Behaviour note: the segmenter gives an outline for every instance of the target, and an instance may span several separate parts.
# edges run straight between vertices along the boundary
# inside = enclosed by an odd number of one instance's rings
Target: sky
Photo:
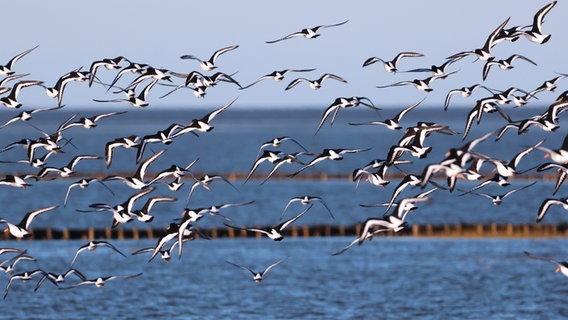
[[[191,54],[206,60],[218,49],[232,45],[240,45],[237,49],[222,55],[217,59],[218,71],[230,74],[243,86],[274,70],[318,68],[310,73],[289,73],[281,83],[265,80],[245,90],[238,90],[234,84],[222,83],[208,90],[204,99],[197,99],[190,90],[181,90],[161,99],[171,88],[160,86],[154,87],[147,98],[152,108],[188,108],[196,106],[220,106],[238,97],[235,107],[276,108],[308,107],[325,108],[337,97],[366,96],[378,107],[405,107],[426,97],[424,104],[442,105],[448,90],[479,83],[501,90],[514,86],[530,91],[561,72],[568,73],[566,58],[568,35],[563,17],[568,16],[568,5],[560,1],[546,17],[543,29],[553,37],[544,45],[532,43],[523,38],[515,42],[500,43],[491,51],[497,58],[504,59],[513,54],[520,54],[536,62],[538,67],[518,59],[513,70],[505,71],[492,69],[486,81],[482,82],[482,63],[466,58],[453,64],[450,69],[458,72],[446,79],[433,82],[434,91],[426,94],[409,85],[379,89],[375,87],[402,81],[426,78],[428,73],[387,73],[379,63],[362,68],[363,61],[373,56],[389,60],[402,51],[421,52],[423,57],[402,59],[398,66],[401,71],[441,64],[452,54],[481,47],[490,33],[509,16],[509,26],[531,24],[534,14],[551,1],[479,0],[474,2],[452,1],[255,1],[73,1],[69,0],[43,1],[20,0],[3,3],[4,44],[0,52],[0,63],[6,63],[18,53],[38,45],[37,49],[17,62],[13,69],[18,73],[31,73],[26,79],[41,80],[52,87],[60,76],[79,67],[88,69],[92,61],[123,55],[133,61],[181,73],[200,70],[197,61],[180,59],[181,55]],[[100,86],[87,87],[86,83],[71,83],[66,89],[63,102],[67,108],[79,108],[96,104],[92,99],[124,98],[122,94],[113,95]],[[44,94],[43,87],[22,89],[20,101],[27,107],[53,106],[55,101]],[[345,25],[321,30],[321,36],[314,39],[294,38],[272,44],[265,43],[305,28],[338,23],[349,19]],[[321,89],[314,91],[303,82],[286,92],[285,86],[297,77],[316,79],[325,73],[331,73],[346,79],[348,84],[326,79]],[[97,74],[103,82],[110,82],[115,74],[111,71],[101,69]],[[455,106],[472,106],[473,101],[456,97]],[[126,86],[134,78],[125,76],[117,85]],[[565,84],[559,84],[560,93],[568,87],[568,79]],[[176,84],[183,80],[174,78]]]

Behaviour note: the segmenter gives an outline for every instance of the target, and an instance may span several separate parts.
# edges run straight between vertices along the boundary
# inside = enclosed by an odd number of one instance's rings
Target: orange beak
[[[550,157],[550,153],[546,153],[544,157],[545,158],[549,158]]]
[[[555,271],[556,272],[560,272],[561,270],[560,266],[559,268],[558,266]]]

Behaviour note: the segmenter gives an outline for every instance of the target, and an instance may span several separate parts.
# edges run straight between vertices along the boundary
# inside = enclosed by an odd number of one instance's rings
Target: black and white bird
[[[493,94],[493,92],[486,87],[482,85],[478,84],[474,84],[474,85],[467,87],[463,87],[458,89],[454,89],[450,90],[446,96],[444,104],[444,110],[446,111],[449,105],[450,100],[453,95],[457,93],[459,93],[464,97],[469,97],[472,95],[473,91],[477,89],[478,88],[483,88]]]
[[[96,182],[100,183],[103,186],[114,196],[114,192],[101,180],[97,178],[83,178],[73,183],[68,186],[66,194],[64,200],[64,205],[62,206],[66,207],[67,202],[71,189],[78,186],[82,189],[84,189],[88,187],[91,183]]]
[[[255,282],[260,282],[264,279],[263,278],[268,272],[270,270],[274,267],[280,264],[286,260],[286,258],[284,258],[270,265],[260,272],[254,271],[251,269],[247,267],[239,265],[229,261],[225,260],[228,263],[236,267],[246,270],[251,273]]]
[[[314,68],[310,69],[291,69],[277,70],[263,76],[259,78],[250,84],[239,89],[246,89],[265,79],[271,79],[271,77],[274,81],[278,82],[282,81],[287,73],[294,72],[309,72],[314,71],[317,69]]]
[[[13,281],[16,280],[20,280],[24,282],[27,282],[33,279],[31,278],[38,274],[44,274],[46,273],[42,270],[40,269],[36,269],[31,271],[27,271],[20,273],[12,275],[6,286],[3,298],[6,299],[8,293]]]
[[[107,100],[97,99],[93,99],[93,101],[98,102],[104,103],[109,102],[125,102],[131,105],[136,108],[143,108],[148,106],[149,102],[147,101],[147,97],[150,90],[155,86],[159,79],[155,79],[144,87],[142,91],[137,95],[136,94],[134,89],[123,89],[124,93],[126,94],[126,98],[120,99],[113,99]]]
[[[311,39],[321,36],[318,32],[322,29],[332,27],[339,26],[344,24],[348,22],[350,20],[347,20],[336,24],[326,25],[321,25],[310,28],[306,28],[301,30],[302,31],[295,32],[279,39],[268,41],[265,42],[268,44],[275,43],[280,41],[289,39],[295,37],[303,36],[307,39]]]
[[[0,129],[5,127],[12,123],[13,123],[19,120],[20,121],[29,121],[32,117],[33,114],[45,111],[49,111],[57,109],[58,108],[36,108],[38,109],[26,110],[25,110],[21,112],[17,115],[13,117],[0,126]]]
[[[57,80],[56,84],[52,87],[47,87],[46,90],[47,95],[51,98],[57,98],[57,106],[62,108],[62,101],[64,92],[67,84],[73,81],[76,82],[83,82],[88,81],[89,77],[89,71],[81,71],[82,67],[80,67],[63,75]]]
[[[560,148],[555,149],[551,149],[546,147],[540,146],[536,149],[538,149],[545,152],[545,158],[551,157],[549,158],[556,163],[560,164],[564,164],[568,163],[568,134],[567,134],[564,139],[562,144]]]
[[[365,67],[377,62],[381,62],[384,64],[384,68],[387,72],[391,73],[395,73],[398,71],[397,66],[396,66],[399,60],[406,57],[420,57],[424,56],[423,54],[415,52],[401,52],[396,55],[394,59],[390,61],[386,61],[378,57],[372,57],[365,60],[362,66]]]
[[[409,81],[400,81],[389,85],[377,86],[375,87],[378,88],[384,88],[396,86],[412,85],[413,86],[417,89],[424,92],[430,92],[434,90],[434,89],[430,87],[430,83],[435,80],[438,79],[444,79],[448,76],[453,74],[457,72],[458,71],[454,71],[443,75],[442,76],[434,75],[430,77],[423,79],[416,79]]]
[[[131,196],[125,201],[123,203],[112,206],[108,204],[104,203],[95,203],[88,206],[93,210],[82,210],[78,209],[77,212],[100,212],[107,211],[113,213],[112,227],[115,228],[122,223],[127,223],[132,221],[134,214],[133,206],[135,201],[144,196],[154,191],[155,190],[154,186],[149,188],[144,188],[139,192]]]
[[[509,70],[515,67],[512,64],[515,60],[520,59],[528,62],[536,66],[536,63],[530,59],[518,54],[514,54],[506,59],[500,60],[496,60],[493,58],[488,59],[485,64],[483,68],[482,75],[482,80],[486,80],[488,74],[492,66],[497,66],[503,70]]]
[[[103,277],[99,277],[95,279],[87,280],[85,280],[76,284],[66,287],[59,287],[59,289],[63,289],[63,290],[75,288],[83,285],[87,285],[91,284],[96,286],[97,288],[101,288],[105,286],[106,282],[110,281],[111,280],[123,278],[124,279],[133,278],[142,275],[142,273],[137,273],[139,274],[129,275],[116,275]]]
[[[316,156],[307,164],[294,173],[290,174],[291,177],[293,177],[305,170],[317,164],[322,161],[327,160],[333,160],[335,161],[343,159],[343,155],[346,154],[364,152],[370,150],[370,148],[360,149],[331,149],[325,148],[320,154],[316,154]]]
[[[246,183],[252,176],[257,169],[263,162],[267,161],[273,164],[280,160],[283,153],[279,151],[269,150],[264,150],[262,154],[263,155],[259,155],[253,164],[246,177],[243,183]]]
[[[102,180],[105,181],[109,181],[118,180],[123,182],[131,188],[140,190],[146,188],[150,185],[156,181],[154,179],[147,181],[145,179],[145,175],[148,168],[152,163],[166,151],[166,149],[164,149],[145,159],[147,160],[142,161],[134,175],[126,177],[119,175],[112,175],[107,177]]]
[[[376,110],[380,110],[380,108],[374,106],[372,102],[369,98],[360,96],[354,96],[349,98],[347,97],[340,97],[336,98],[332,104],[328,106],[324,112],[317,128],[316,135],[322,127],[327,118],[331,115],[331,119],[330,123],[332,126],[340,109],[343,109],[357,107],[360,105],[363,105],[371,109]]]
[[[34,292],[38,290],[45,280],[49,280],[52,283],[57,286],[65,281],[69,276],[74,275],[82,281],[86,281],[88,279],[78,270],[73,268],[69,268],[65,273],[61,274],[59,274],[51,272],[44,272],[44,274],[40,280],[39,280],[34,289]]]
[[[541,165],[537,168],[538,173],[539,172],[551,169],[557,169],[558,173],[558,174],[555,185],[553,195],[555,195],[564,181],[565,181],[567,176],[568,176],[568,164],[564,163],[561,164],[548,162]]]
[[[34,86],[41,86],[43,83],[43,81],[35,80],[24,80],[16,83],[13,87],[9,95],[0,98],[0,103],[4,105],[5,107],[10,108],[19,108],[23,105],[17,101],[18,96],[23,88]]]
[[[124,254],[113,245],[107,241],[103,240],[92,240],[94,241],[90,241],[86,244],[78,248],[70,265],[71,268],[75,263],[80,253],[86,250],[90,251],[90,252],[94,251],[99,247],[107,247],[111,249],[121,255],[125,257],[126,257]]]
[[[26,254],[27,252],[28,251],[23,251],[17,255],[0,263],[0,270],[4,271],[7,275],[12,275],[16,267],[20,262],[21,261],[37,261],[37,259]]]
[[[285,141],[289,141],[295,144],[300,147],[300,148],[306,152],[308,151],[305,147],[296,140],[293,138],[289,136],[279,136],[281,137],[276,137],[270,140],[263,142],[260,147],[258,152],[257,157],[258,158],[263,149],[270,146],[276,148],[280,148],[283,142]]]
[[[42,208],[27,212],[23,218],[18,224],[14,224],[8,221],[3,218],[0,218],[0,223],[4,223],[7,225],[7,229],[4,232],[8,231],[13,236],[20,239],[25,236],[30,234],[29,227],[33,219],[40,215],[44,213],[55,209],[59,207],[58,205],[51,206]]]
[[[195,131],[204,133],[213,130],[214,127],[210,123],[213,119],[232,105],[237,99],[236,97],[235,99],[223,106],[207,114],[203,117],[199,119],[194,119],[186,126],[182,128],[171,137],[173,138],[177,137],[186,133]]]
[[[258,232],[264,234],[269,238],[275,241],[281,241],[284,237],[282,233],[285,228],[297,220],[305,214],[313,205],[312,203],[310,206],[295,216],[275,226],[268,227],[262,228],[244,228],[228,225],[230,224],[224,223],[225,227],[226,226],[233,229],[250,231],[254,232]]]
[[[331,210],[326,203],[321,197],[317,196],[307,195],[303,195],[305,196],[300,196],[291,198],[288,202],[283,211],[281,214],[280,218],[282,219],[287,210],[290,205],[296,202],[298,202],[305,206],[310,205],[315,201],[317,201],[321,203],[326,209],[329,213],[332,218],[335,219],[335,218]]]
[[[527,185],[514,189],[510,190],[505,193],[499,194],[479,193],[472,191],[467,191],[459,190],[465,192],[461,195],[466,194],[472,194],[477,196],[484,197],[491,200],[492,204],[497,206],[501,205],[504,199],[505,198],[510,195],[518,191],[522,190],[531,186],[535,184],[537,182],[535,181]]]
[[[113,112],[100,114],[90,117],[82,117],[78,120],[72,122],[70,121],[63,126],[58,129],[59,133],[73,127],[80,126],[86,129],[94,128],[97,127],[98,121],[105,118],[126,113],[126,111],[122,111],[120,112]],[[71,118],[73,119],[78,115],[76,114]]]
[[[32,51],[36,49],[39,45],[38,45],[19,54],[13,57],[8,63],[4,65],[0,65],[0,75],[5,76],[10,76],[14,74],[13,67],[14,63],[15,63],[24,56],[28,54]]]
[[[176,123],[173,123],[165,129],[157,131],[156,133],[143,136],[137,146],[136,163],[140,162],[144,154],[147,145],[151,143],[161,143],[165,145],[171,144],[179,131],[183,126]]]
[[[467,56],[472,55],[476,56],[477,59],[484,61],[486,61],[492,57],[491,53],[491,49],[495,46],[497,37],[502,31],[505,26],[509,21],[511,17],[509,17],[496,28],[488,37],[482,48],[478,48],[470,51],[466,51],[458,53],[447,58],[451,60],[460,59]]]
[[[525,255],[530,258],[533,259],[548,261],[556,265],[557,267],[554,272],[559,272],[563,275],[567,277],[568,277],[568,262],[564,261],[558,261],[555,259],[551,257],[536,256],[527,251],[524,251]]]
[[[172,202],[178,199],[174,197],[164,196],[157,196],[149,198],[141,209],[133,210],[132,213],[139,221],[148,223],[152,221],[154,217],[150,213],[151,210],[156,203],[161,202]]]
[[[550,208],[551,206],[555,206],[556,205],[561,206],[564,210],[568,211],[568,197],[564,197],[560,198],[548,198],[542,201],[541,205],[540,205],[538,210],[536,222],[538,223],[541,222],[544,217]]]
[[[545,15],[556,5],[557,1],[553,1],[540,9],[534,16],[532,26],[530,31],[525,31],[521,34],[530,41],[540,44],[544,44],[551,38],[551,34],[544,34],[542,31],[542,24],[544,20]]]
[[[393,130],[398,130],[402,129],[402,126],[400,125],[400,121],[404,115],[422,103],[425,99],[424,97],[423,99],[407,107],[402,110],[397,114],[396,114],[394,118],[388,119],[381,121],[374,121],[359,123],[348,123],[351,125],[383,125],[387,127],[388,129]]]
[[[111,164],[115,148],[119,147],[129,149],[139,148],[140,144],[140,137],[135,135],[131,135],[126,137],[117,138],[113,140],[106,143],[105,146],[105,163],[107,168],[109,168]]]
[[[194,176],[195,181],[192,186],[188,195],[188,197],[186,203],[186,207],[189,202],[194,190],[197,186],[201,186],[205,189],[209,191],[213,191],[212,190],[209,185],[214,181],[219,181],[217,180],[223,181],[237,191],[239,190],[227,179],[220,175],[210,175],[206,174],[199,178],[195,178]]]
[[[292,88],[301,82],[307,82],[309,85],[311,89],[316,90],[320,89],[324,80],[329,79],[333,79],[344,83],[348,82],[344,79],[336,75],[328,73],[324,73],[320,78],[314,80],[310,80],[305,78],[298,78],[289,83],[285,90],[288,90]]]
[[[80,160],[89,160],[87,159],[95,160],[102,159],[102,157],[94,155],[78,155],[73,157],[70,162],[66,165],[62,167],[55,167],[45,166],[39,171],[37,175],[37,179],[44,178],[48,173],[52,172],[56,172],[59,176],[64,178],[70,176],[75,173],[74,168]]]
[[[207,60],[202,60],[192,55],[185,55],[181,56],[181,59],[191,59],[199,61],[201,69],[205,71],[210,71],[218,67],[215,64],[216,59],[222,54],[227,52],[238,48],[240,46],[236,45],[232,45],[218,50],[214,52],[212,56]]]
[[[94,79],[95,79],[98,68],[103,67],[109,70],[117,70],[121,68],[120,63],[124,61],[131,62],[123,56],[118,56],[114,58],[106,58],[99,60],[93,61],[89,69],[90,76],[89,77],[89,87],[91,87]]]

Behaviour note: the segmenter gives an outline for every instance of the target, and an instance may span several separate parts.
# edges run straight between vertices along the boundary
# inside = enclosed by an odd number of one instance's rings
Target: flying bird
[[[368,66],[372,64],[380,61],[384,64],[384,68],[387,72],[392,73],[396,73],[398,70],[396,66],[399,60],[405,57],[420,57],[424,56],[423,54],[414,52],[401,52],[396,55],[394,59],[390,61],[386,61],[378,57],[371,57],[364,61],[363,66],[364,67]]]
[[[21,53],[13,57],[8,63],[4,65],[0,65],[0,75],[5,76],[10,76],[14,74],[15,72],[11,69],[13,69],[13,64],[17,62],[19,59],[28,54],[32,51],[36,49],[39,45],[36,46]]]
[[[125,257],[126,257],[124,254],[113,245],[107,241],[101,240],[93,240],[84,245],[79,248],[78,248],[72,261],[70,265],[71,267],[75,264],[76,260],[81,252],[87,250],[91,252],[102,246],[107,247],[111,249],[121,255]]]
[[[302,31],[295,32],[279,39],[268,41],[265,42],[270,44],[278,42],[284,40],[290,39],[290,38],[302,36],[308,39],[312,39],[321,36],[318,32],[322,29],[332,27],[339,26],[344,24],[348,22],[350,20],[347,20],[340,23],[328,25],[321,25],[310,28],[306,28],[301,30]]]
[[[232,45],[234,46],[229,46],[218,50],[208,59],[210,60],[202,60],[192,55],[185,55],[181,56],[181,59],[191,59],[199,61],[201,69],[205,71],[210,71],[217,68],[215,64],[216,59],[222,54],[227,52],[238,48],[240,46],[236,45]]]
[[[544,44],[551,38],[551,34],[544,34],[542,31],[542,24],[544,20],[545,15],[556,5],[557,1],[553,1],[540,9],[534,16],[532,25],[530,31],[525,31],[521,34],[530,41],[540,44]]]
[[[328,73],[324,73],[320,78],[314,80],[310,80],[305,78],[298,78],[289,83],[285,90],[288,90],[292,88],[301,82],[307,82],[311,89],[316,90],[320,89],[322,84],[324,80],[328,79],[333,79],[344,83],[348,82],[344,79],[336,75]]]
[[[7,226],[7,231],[9,231],[11,235],[15,237],[20,239],[25,236],[30,234],[29,227],[33,219],[40,215],[44,213],[55,209],[60,206],[54,205],[56,206],[51,206],[38,209],[28,212],[18,224],[14,224],[0,217],[0,223],[5,223]]]
[[[264,276],[268,273],[269,270],[285,261],[287,259],[285,258],[284,258],[270,265],[262,271],[260,272],[254,271],[251,269],[247,267],[239,265],[229,261],[225,260],[228,263],[236,267],[238,267],[248,271],[251,273],[255,282],[260,282],[262,281]]]

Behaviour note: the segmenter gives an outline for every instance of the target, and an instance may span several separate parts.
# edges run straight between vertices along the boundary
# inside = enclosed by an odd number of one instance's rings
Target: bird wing
[[[301,31],[297,31],[299,32],[295,32],[279,39],[268,41],[265,42],[271,44],[284,40],[285,40],[298,36],[302,36],[305,34]]]
[[[294,217],[282,223],[277,227],[278,231],[281,231],[289,225],[298,219],[308,211],[313,205],[311,205],[306,209],[304,210]]]
[[[395,119],[396,122],[400,122],[400,119],[407,113],[416,107],[423,102],[426,98],[424,98],[416,103],[415,103],[404,109],[396,115],[394,119]]]
[[[344,79],[336,75],[328,73],[326,73],[318,80],[321,82],[328,78],[334,79],[342,82],[346,83],[348,82]]]
[[[11,69],[13,64],[21,58],[29,53],[38,47],[40,46],[38,45],[21,53],[12,58],[7,64],[6,67],[9,69]]]
[[[216,110],[215,110],[204,117],[205,122],[209,123],[213,118],[226,109],[234,103],[238,98],[236,98],[230,102],[222,107]]]
[[[55,206],[51,206],[31,211],[27,213],[19,224],[19,226],[28,229],[29,226],[32,220],[39,215],[48,211],[55,209],[59,207],[58,205],[53,205]]]
[[[209,61],[209,63],[210,61],[213,65],[218,56],[224,53],[235,49],[239,47],[238,45],[232,45],[234,46],[229,46],[218,50],[212,55]]]
[[[269,270],[285,261],[288,258],[284,258],[268,266],[262,273],[263,276],[268,273]]]
[[[289,83],[285,90],[288,90],[292,88],[298,84],[299,83],[303,81],[309,82],[311,81],[305,78],[297,78]]]
[[[163,149],[142,162],[142,164],[141,164],[136,172],[133,177],[135,177],[141,180],[141,182],[144,178],[144,177],[146,170],[151,163],[153,162],[167,150]]]

